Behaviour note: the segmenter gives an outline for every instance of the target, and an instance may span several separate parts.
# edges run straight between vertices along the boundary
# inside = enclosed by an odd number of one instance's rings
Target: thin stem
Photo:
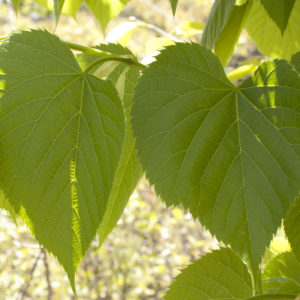
[[[99,50],[95,48],[86,46],[79,44],[71,42],[65,41],[62,42],[69,47],[71,49],[80,51],[85,53],[92,54],[98,56],[102,56],[102,57],[106,55],[108,56],[112,54],[111,53]]]
[[[88,73],[92,68],[101,63],[109,61],[118,61],[122,63],[136,67],[141,70],[143,70],[147,68],[146,66],[132,59],[128,58],[121,57],[115,56],[109,56],[111,57],[106,57],[99,59],[95,61],[87,67],[84,73]]]

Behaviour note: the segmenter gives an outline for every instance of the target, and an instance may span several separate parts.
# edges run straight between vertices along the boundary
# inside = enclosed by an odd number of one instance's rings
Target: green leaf
[[[130,0],[84,0],[100,24],[103,31],[104,32],[109,21],[118,15],[124,7]]]
[[[76,18],[76,15],[81,5],[82,0],[64,0],[64,1],[61,13],[69,15],[73,17],[74,18]],[[50,10],[54,10],[54,4],[53,0],[33,0],[36,2],[40,5]],[[57,4],[57,0],[55,0],[56,2]]]
[[[287,294],[268,294],[264,295],[260,295],[248,298],[247,300],[292,300],[298,300],[297,295]]]
[[[264,288],[266,291],[269,289],[271,293],[277,293],[284,294],[288,293],[295,294],[300,294],[300,263],[296,259],[292,252],[286,252],[278,255],[269,262],[266,267],[263,274],[264,284]]]
[[[300,52],[299,52],[295,54],[294,54],[291,59],[291,62],[292,64],[298,72],[299,74],[300,72]]]
[[[132,112],[133,117],[132,121],[139,157],[148,178],[167,205],[176,205],[181,204],[187,209],[220,240],[228,244],[241,255],[245,255],[253,272],[259,277],[258,267],[266,247],[270,242],[289,206],[299,193],[300,171],[299,152],[293,147],[299,135],[300,125],[299,103],[300,99],[300,78],[288,63],[282,60],[269,61],[261,65],[253,76],[237,87],[228,80],[218,59],[211,51],[200,45],[179,43],[174,46],[167,47],[145,71],[137,85]]]
[[[298,197],[296,201],[291,207],[284,220],[284,225],[286,236],[287,236],[290,243],[293,251],[295,255],[299,262],[300,262],[300,221],[299,223],[300,217],[300,198]],[[295,69],[300,73],[300,52],[299,52],[292,56],[291,62]],[[300,154],[300,150],[299,147],[296,142],[295,145],[295,150],[297,150]]]
[[[245,23],[246,19],[251,7],[252,2],[249,1],[244,4],[240,6],[235,5],[232,10],[230,14],[226,24],[219,36],[216,42],[214,47],[215,53],[220,59],[223,65],[225,65],[231,57],[235,47]]]
[[[56,24],[58,24],[59,20],[64,4],[65,0],[54,0],[54,9],[56,21]]]
[[[171,4],[173,16],[175,16],[177,5],[178,4],[178,0],[169,0]]]
[[[220,35],[224,29],[227,23],[235,4],[235,0],[229,0],[225,1],[221,0],[216,0],[214,3],[204,30],[202,38],[202,44],[211,49],[213,49],[215,44],[217,41]]]
[[[288,293],[295,294],[300,290],[300,286],[293,280],[285,278],[279,277],[274,277],[276,278],[264,279],[263,284],[264,292],[268,294],[278,293],[279,294],[283,294]]]
[[[235,5],[235,1],[227,1],[217,0],[214,4],[212,8],[207,22],[204,31],[202,39],[202,43],[206,46],[211,49],[215,48],[215,54],[217,54],[221,61],[223,65],[226,65],[234,50],[234,48],[239,38],[239,37],[252,3],[251,1],[247,1],[244,3],[239,5]]]
[[[14,7],[15,12],[17,12],[18,8],[18,7],[20,0],[12,0],[12,3]]]
[[[98,66],[91,71],[95,74],[102,74],[107,77],[118,87],[122,86],[124,88],[118,92],[125,106],[126,131],[123,149],[118,168],[115,177],[112,190],[104,216],[98,230],[99,240],[99,244],[101,245],[117,223],[127,203],[129,198],[142,174],[142,170],[136,154],[135,143],[130,123],[130,117],[132,102],[134,91],[139,75],[139,71],[135,68],[128,68],[128,66],[123,64],[112,65],[110,70],[102,67],[108,66],[106,62],[102,65]],[[133,56],[129,50],[117,44],[113,44],[103,45],[105,44],[94,47],[100,50],[117,55],[129,55]],[[80,54],[79,59],[81,64],[84,68],[100,57],[87,54]],[[102,71],[106,69],[106,73]]]
[[[2,192],[0,190],[0,209],[3,209],[7,211],[10,215],[16,224],[17,215],[12,205],[11,204]]]
[[[249,0],[236,0],[236,5],[243,5]]]
[[[120,158],[124,134],[124,114],[122,104],[112,83],[82,72],[72,52],[55,36],[45,31],[31,31],[12,35],[0,48],[1,90],[5,90],[0,103],[0,138],[2,146],[0,150],[1,169],[0,174],[0,187],[17,212],[21,212],[38,241],[56,256],[67,272],[74,289],[74,274],[79,263],[89,246],[104,215],[112,187],[115,174]]]
[[[245,24],[246,29],[251,37],[255,42],[262,53],[271,57],[279,57],[289,59],[292,55],[300,50],[300,0],[296,0],[285,31],[283,34],[277,25],[270,18],[264,7],[261,3],[261,1],[252,1],[253,3]],[[275,1],[269,1],[272,2],[282,2],[281,0]]]
[[[294,253],[299,262],[300,262],[300,198],[298,197],[297,201],[293,204],[286,216],[284,220],[284,225],[285,231]]]
[[[246,266],[234,252],[228,248],[222,248],[219,250],[215,250],[210,253],[205,255],[200,259],[195,261],[185,269],[175,278],[175,282],[171,285],[164,299],[167,300],[195,300],[232,299],[243,299],[252,295],[253,295],[252,288],[251,278]]]
[[[285,31],[292,11],[296,0],[279,0],[275,1],[271,0],[261,0],[261,2],[270,17],[277,25],[281,31],[283,35]]]

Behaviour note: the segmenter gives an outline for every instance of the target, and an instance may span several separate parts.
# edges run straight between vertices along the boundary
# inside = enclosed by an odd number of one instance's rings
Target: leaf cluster
[[[2,165],[0,172],[0,186],[3,206],[21,216],[40,243],[56,256],[67,272],[73,288],[75,271],[98,230],[101,243],[116,224],[143,171],[157,193],[168,206],[182,205],[226,247],[208,254],[185,269],[171,286],[164,299],[295,299],[299,293],[300,209],[299,202],[300,184],[300,43],[300,0],[269,1],[259,0],[230,1],[216,0],[204,29],[201,43],[176,43],[165,48],[148,67],[140,64],[129,50],[114,44],[89,47],[64,42],[54,35],[42,30],[25,31],[11,35],[0,45],[0,158]],[[236,84],[231,82],[224,69],[244,27],[262,52],[272,58],[261,63],[252,75]],[[283,220],[292,252],[280,254],[264,266],[262,257]],[[110,14],[106,14],[107,1],[85,1],[104,28],[110,18],[118,13],[128,1],[108,1]],[[79,7],[66,1],[54,0],[53,5],[57,22],[61,13],[70,5],[73,15]],[[175,15],[177,1],[170,1]],[[69,48],[81,51],[76,57]]]

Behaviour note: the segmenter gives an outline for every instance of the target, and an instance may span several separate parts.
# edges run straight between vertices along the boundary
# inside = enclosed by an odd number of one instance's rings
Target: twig
[[[41,257],[43,253],[43,248],[41,248],[41,250],[38,256],[37,256],[33,265],[29,272],[29,277],[25,284],[21,287],[20,292],[20,299],[23,300],[25,297],[27,293],[27,291],[29,287],[34,274],[36,268]]]
[[[45,268],[45,274],[47,283],[48,293],[48,300],[52,300],[53,298],[53,291],[50,278],[50,271],[47,257],[47,253],[45,249],[42,247],[43,256],[43,260]]]

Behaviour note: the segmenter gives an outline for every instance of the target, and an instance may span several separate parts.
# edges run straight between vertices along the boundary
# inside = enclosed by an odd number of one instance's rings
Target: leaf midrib
[[[29,141],[32,137],[32,135],[38,123],[41,119],[43,115],[47,112],[48,109],[57,97],[67,89],[69,88],[78,81],[78,78],[74,79],[76,80],[73,80],[57,92],[48,103],[47,103],[42,111],[38,117],[34,122],[34,124],[26,139],[26,141],[22,152],[20,156],[19,157],[20,162],[18,168],[19,169],[21,167],[25,153],[26,152]],[[16,178],[18,174],[16,173],[13,178],[13,182],[10,188],[9,192],[10,194],[11,189],[14,187]],[[17,192],[15,191],[14,191],[15,193]],[[28,198],[27,196],[26,200]]]

